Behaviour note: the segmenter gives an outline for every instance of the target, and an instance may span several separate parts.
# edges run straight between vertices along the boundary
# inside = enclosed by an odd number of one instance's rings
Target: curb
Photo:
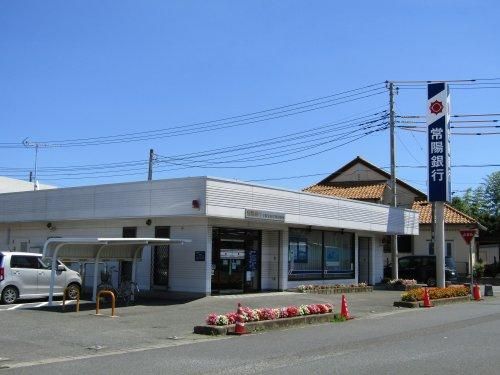
[[[294,326],[317,323],[324,323],[329,322],[334,319],[335,313],[326,313],[322,314],[318,314],[271,320],[250,322],[246,322],[245,325],[247,332],[253,332],[272,329],[279,329]],[[225,335],[233,333],[235,329],[235,324],[224,326],[215,326],[209,325],[195,326],[193,332],[196,334],[211,335]]]
[[[430,303],[434,306],[449,304],[465,302],[467,302],[471,300],[470,296],[462,296],[458,297],[455,297],[439,299],[432,299]],[[400,301],[395,301],[393,305],[395,307],[399,307],[414,308],[423,307],[423,302],[421,301],[412,302]]]
[[[307,290],[301,291],[296,288],[293,289],[294,292],[306,294],[335,294],[354,293],[358,293],[373,292],[373,288],[372,286],[368,286],[366,287],[361,287],[327,288],[322,288],[311,290]]]

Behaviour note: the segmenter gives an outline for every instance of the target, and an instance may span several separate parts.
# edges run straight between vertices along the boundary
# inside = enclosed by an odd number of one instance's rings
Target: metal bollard
[[[109,290],[102,290],[97,294],[96,301],[96,315],[101,315],[100,312],[100,296],[103,295],[108,295],[111,297],[112,307],[112,312],[110,316],[111,317],[116,317],[115,312],[115,296],[113,292]]]
[[[63,292],[62,310],[65,311],[65,306],[67,290],[69,288],[65,288]],[[76,312],[79,312],[80,300],[80,292],[79,290],[77,294],[76,305]]]

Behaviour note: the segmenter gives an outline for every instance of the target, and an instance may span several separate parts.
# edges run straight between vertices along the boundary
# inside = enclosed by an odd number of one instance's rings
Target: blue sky
[[[389,80],[414,80],[500,78],[499,1],[236,1],[101,1],[5,1],[0,3],[0,118],[3,143],[20,142],[27,137],[34,142],[105,136],[160,129],[235,116],[299,102]],[[255,142],[387,109],[389,96],[385,92],[368,98],[282,118],[209,132],[132,142],[82,147],[55,147],[39,149],[39,182],[63,186],[72,186],[140,180],[147,178],[147,167],[142,165],[117,169],[75,169],[66,173],[46,168],[104,164],[146,160],[151,147],[160,155],[169,156]],[[389,133],[385,130],[316,156],[285,163],[251,168],[173,168],[163,164],[156,164],[154,178],[207,175],[249,180],[317,174],[309,177],[264,181],[265,184],[297,189],[310,185],[359,155],[379,166],[389,166]],[[452,137],[452,164],[499,164],[499,136],[457,136]],[[500,113],[500,89],[458,89],[452,89],[452,114]],[[402,166],[426,164],[426,134],[397,130],[397,163]],[[0,175],[26,177],[34,162],[34,150],[24,148],[0,148]],[[396,110],[398,115],[420,115],[425,113],[426,91],[422,89],[401,90],[396,98]],[[452,168],[453,190],[458,191],[479,184],[485,176],[499,168]],[[426,169],[398,168],[398,176],[426,192]]]

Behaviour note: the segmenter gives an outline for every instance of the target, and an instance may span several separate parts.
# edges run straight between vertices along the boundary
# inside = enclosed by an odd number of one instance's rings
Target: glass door
[[[233,294],[256,291],[260,290],[260,232],[247,230],[224,228],[214,228],[213,233],[212,260],[212,293],[217,294]]]
[[[220,264],[219,287],[222,292],[229,294],[243,293],[244,264],[245,260],[245,251],[242,249],[231,250],[225,249],[220,249]]]

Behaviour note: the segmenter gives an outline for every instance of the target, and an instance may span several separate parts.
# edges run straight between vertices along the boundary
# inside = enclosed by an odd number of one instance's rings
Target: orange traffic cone
[[[433,307],[433,306],[430,301],[430,298],[429,293],[427,288],[424,289],[423,303],[423,307],[428,308]]]
[[[344,294],[342,296],[341,307],[341,311],[340,315],[348,320],[351,319],[352,319],[349,312],[347,302],[347,300]]]
[[[245,318],[241,305],[241,303],[238,303],[237,316],[235,324],[235,329],[234,334],[239,335],[246,334],[247,332],[245,328]]]
[[[481,293],[480,288],[478,284],[475,284],[473,288],[473,296],[474,300],[478,301],[481,300]]]

